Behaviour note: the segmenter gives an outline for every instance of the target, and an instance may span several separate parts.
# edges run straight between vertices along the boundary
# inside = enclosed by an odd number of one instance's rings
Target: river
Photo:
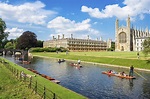
[[[125,71],[123,72],[128,73],[130,69],[126,69],[118,67],[112,67],[108,66],[98,65],[87,63],[82,63],[82,60],[81,63],[83,67],[84,68],[80,68],[80,69],[70,66],[71,61],[67,61],[59,64],[56,59],[34,57],[31,64],[27,65],[24,65],[19,62],[14,60],[13,57],[4,57],[16,63],[21,66],[25,67],[26,68],[30,68],[34,69],[43,74],[45,74],[54,78],[60,81],[60,85],[74,91],[87,97],[90,99],[150,99],[150,72],[140,71],[136,71],[141,75],[134,74],[136,77],[137,78],[132,80],[127,79],[123,79],[113,76],[110,77],[104,74],[102,74],[102,71],[113,70],[120,72]],[[142,75],[143,77],[139,76]]]

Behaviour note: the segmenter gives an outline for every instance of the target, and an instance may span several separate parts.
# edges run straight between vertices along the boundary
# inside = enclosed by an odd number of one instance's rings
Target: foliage
[[[45,41],[37,40],[36,48],[37,47],[43,47],[43,42]]]
[[[111,42],[111,48],[107,48],[107,51],[114,51],[115,49],[115,42]]]
[[[6,26],[5,22],[1,19],[3,18],[0,18],[0,48],[4,47],[2,46],[3,40],[5,40],[7,38],[9,33],[7,32],[5,32]]]
[[[114,52],[115,49],[115,42],[111,42],[111,47]]]
[[[31,47],[30,52],[58,52],[56,51],[62,52],[66,52],[68,50],[62,47],[58,48],[54,47],[50,47],[48,48],[32,48]]]
[[[150,37],[144,41],[143,44],[144,49],[143,52],[146,56],[147,55],[150,53]]]
[[[18,39],[18,40],[17,44],[18,42],[17,47],[19,49],[27,50],[30,49],[31,47],[35,47],[37,42],[37,37],[35,33],[29,31],[25,31]]]
[[[14,46],[12,42],[7,42],[7,44],[3,47],[6,49],[14,49]]]

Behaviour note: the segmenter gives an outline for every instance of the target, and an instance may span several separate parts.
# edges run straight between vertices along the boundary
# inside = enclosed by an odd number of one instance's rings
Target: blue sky
[[[61,38],[63,33],[65,37],[69,37],[72,33],[74,38],[87,38],[87,35],[89,35],[91,39],[96,39],[102,37],[103,40],[107,40],[109,38],[113,40],[115,40],[115,21],[117,17],[119,20],[119,25],[121,26],[125,26],[128,15],[131,17],[131,26],[135,27],[140,30],[144,31],[146,27],[150,27],[150,0],[0,0],[0,16],[6,23],[7,27],[6,31],[10,31],[9,39],[15,39],[15,38],[20,36],[24,31],[30,31],[34,32],[37,36],[37,39],[46,41],[47,40],[52,39],[52,36],[58,37],[56,36],[60,34]]]

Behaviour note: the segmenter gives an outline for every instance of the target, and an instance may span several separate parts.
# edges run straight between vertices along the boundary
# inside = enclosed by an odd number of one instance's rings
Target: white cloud
[[[16,27],[17,28],[10,28],[12,29],[8,28],[4,31],[7,32],[9,32],[9,36],[8,39],[15,39],[21,35],[23,35],[21,34],[25,31],[22,29],[20,29]]]
[[[99,31],[92,28],[91,29],[90,19],[83,20],[82,22],[78,22],[78,23],[74,21],[72,21],[63,17],[59,16],[60,17],[57,17],[49,22],[47,26],[49,28],[54,30],[54,33],[49,36],[53,36],[65,34],[65,37],[70,37],[70,36],[72,33],[74,37],[81,38],[85,37],[85,35],[94,35],[99,34]]]
[[[36,2],[30,3],[25,3],[21,5],[12,5],[5,3],[0,2],[0,17],[4,18],[2,19],[13,20],[17,20],[18,22],[25,23],[35,24],[39,24],[41,25],[46,23],[45,20],[51,16],[57,14],[57,13],[53,11],[47,10],[44,9],[45,5],[46,4],[41,3],[43,2],[37,1]]]
[[[82,12],[87,12],[91,17],[100,18],[109,18],[115,16],[119,18],[120,19],[126,19],[126,18],[129,14],[133,19],[137,16],[140,16],[141,19],[144,18],[144,14],[150,14],[150,9],[149,4],[150,6],[150,0],[124,0],[123,4],[125,5],[122,7],[121,7],[117,4],[111,5],[107,5],[104,10],[103,8],[100,12],[99,8],[91,8],[86,6],[82,6],[81,9]],[[142,18],[141,16],[142,14]]]

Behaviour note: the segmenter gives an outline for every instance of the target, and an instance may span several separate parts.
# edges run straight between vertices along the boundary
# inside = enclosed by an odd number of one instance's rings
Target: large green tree
[[[20,49],[27,50],[31,48],[31,47],[35,47],[37,42],[37,38],[36,34],[30,31],[25,31],[18,39],[17,44],[17,48]]]
[[[1,19],[3,18],[0,18],[0,48],[4,47],[3,46],[3,44],[2,44],[5,39],[7,38],[9,33],[7,32],[5,32],[6,26],[5,22]]]
[[[143,46],[144,48],[143,53],[146,55],[150,54],[150,37],[143,42]]]

